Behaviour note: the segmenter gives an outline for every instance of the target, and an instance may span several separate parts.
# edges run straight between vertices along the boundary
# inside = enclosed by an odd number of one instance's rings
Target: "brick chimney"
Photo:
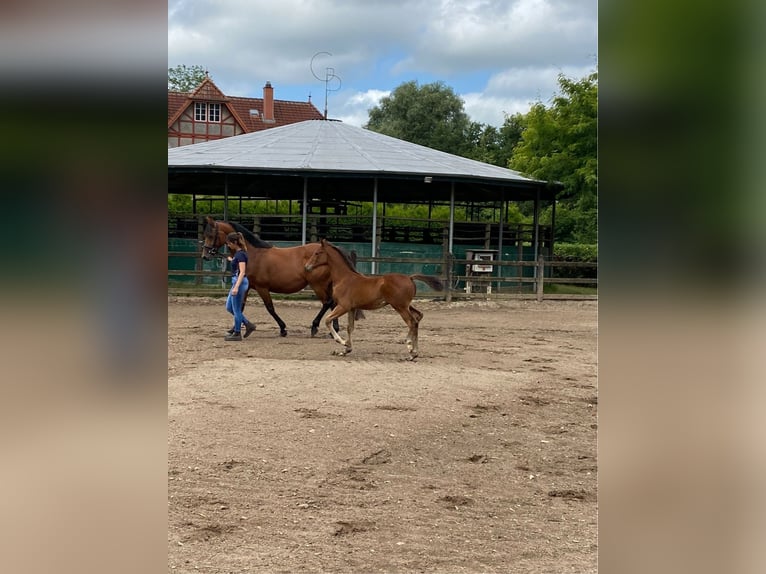
[[[266,123],[275,123],[274,110],[273,88],[268,80],[263,88],[263,121]]]

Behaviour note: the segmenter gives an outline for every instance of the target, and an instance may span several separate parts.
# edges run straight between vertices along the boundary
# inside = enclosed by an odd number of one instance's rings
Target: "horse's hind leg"
[[[257,290],[262,299],[267,310],[277,323],[280,329],[280,336],[284,337],[287,335],[286,326],[284,322],[277,314],[274,308],[273,302],[271,298],[269,290]]]
[[[418,355],[418,326],[419,322],[422,318],[423,314],[412,306],[407,307],[409,308],[400,307],[396,308],[397,311],[409,327],[408,335],[405,341],[409,354],[409,360],[415,359]]]
[[[413,319],[413,323],[410,328],[407,347],[410,354],[413,359],[418,356],[418,335],[419,323],[423,316],[422,312],[410,305],[409,311]]]
[[[407,348],[410,354],[410,360],[414,359],[419,355],[418,346],[418,333],[419,323],[423,316],[422,312],[410,305],[407,311],[410,318],[410,322],[405,319],[409,327],[409,332],[406,341]]]
[[[351,339],[352,335],[355,325],[355,311],[351,310],[348,314],[347,319],[347,332],[346,349],[346,353],[351,352],[352,348],[352,344]]]

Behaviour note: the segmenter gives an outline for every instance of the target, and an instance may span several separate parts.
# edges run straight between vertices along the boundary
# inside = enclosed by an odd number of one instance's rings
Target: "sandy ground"
[[[247,315],[259,325],[251,337],[239,343],[225,343],[222,336],[231,323],[220,299],[170,298],[168,308],[168,568],[170,572],[246,573],[307,572],[414,572],[447,573],[512,572],[588,573],[597,571],[597,302],[591,301],[415,301],[424,315],[420,330],[420,358],[406,362],[405,323],[389,308],[373,311],[356,323],[353,352],[344,358],[330,354],[341,346],[323,335],[311,339],[308,326],[320,307],[317,301],[276,301],[277,311],[287,323],[289,336],[283,338],[257,298],[248,303]]]

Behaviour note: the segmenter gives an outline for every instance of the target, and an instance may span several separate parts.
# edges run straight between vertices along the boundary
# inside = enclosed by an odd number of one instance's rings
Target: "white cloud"
[[[325,86],[320,79],[328,66],[343,81],[338,91],[329,92],[329,115],[359,126],[368,120],[367,110],[403,82],[414,80],[424,83],[442,81],[465,99],[465,108],[472,120],[501,126],[505,113],[525,112],[534,100],[547,101],[556,91],[558,73],[581,78],[594,69],[597,46],[597,0],[393,0],[386,2],[359,2],[355,0],[279,0],[171,0],[168,9],[168,65],[202,65],[209,69],[214,80],[227,94],[260,97],[266,80],[275,85],[276,97],[305,101],[309,93],[318,109],[323,110]],[[321,51],[332,55],[318,57],[312,74],[311,57]]]
[[[337,108],[337,113],[333,113],[333,106],[328,106],[329,110],[328,116],[334,119],[339,119],[346,123],[360,127],[367,123],[369,116],[368,111],[379,104],[380,100],[384,97],[390,95],[391,91],[373,90],[367,90],[369,91],[352,93],[347,97],[336,104]]]
[[[597,33],[596,2],[564,2],[553,0],[516,0],[511,2],[496,0],[467,2],[463,0],[443,0],[433,18],[427,22],[424,32],[418,40],[415,51],[399,64],[401,70],[427,67],[448,74],[484,68],[538,65],[567,65],[587,57],[594,52]]]
[[[584,67],[548,68],[540,68],[506,69],[492,76],[482,90],[459,95],[465,101],[465,111],[473,121],[498,126],[502,125],[506,115],[527,112],[533,103],[539,102],[549,106],[553,97],[559,93],[558,77],[560,73],[567,77],[577,79],[583,78],[593,71],[593,67],[583,66]]]
[[[530,107],[530,101],[523,99],[516,99],[509,97],[488,96],[482,93],[469,93],[461,96],[465,103],[465,111],[472,121],[499,127],[503,124],[506,115],[513,115],[517,113],[526,113]]]

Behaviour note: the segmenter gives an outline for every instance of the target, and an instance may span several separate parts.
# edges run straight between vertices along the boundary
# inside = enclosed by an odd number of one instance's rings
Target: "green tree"
[[[579,80],[573,80],[560,75],[558,79],[561,94],[555,97],[549,109],[538,101],[525,116],[521,140],[515,148],[508,166],[532,178],[560,182],[564,185],[556,212],[557,240],[587,243],[596,243],[597,233],[597,108],[598,95],[597,72]],[[549,209],[542,214],[547,220],[550,216]]]
[[[494,126],[473,122],[470,123],[468,135],[470,148],[466,155],[471,159],[499,166],[506,166],[509,156],[503,157],[501,135],[498,129]]]
[[[442,82],[436,82],[420,86],[414,80],[400,85],[388,96],[381,99],[380,104],[369,110],[369,119],[365,127],[370,130],[431,148],[462,156],[468,156],[471,150],[470,139],[471,122],[464,110],[464,103],[451,89]]]
[[[515,146],[520,142],[524,128],[525,118],[520,114],[515,114],[511,116],[506,115],[503,125],[499,128],[489,125],[471,122],[468,133],[469,150],[466,156],[473,159],[502,167],[507,167]]]
[[[190,92],[197,88],[203,80],[209,77],[204,66],[199,65],[187,66],[182,64],[168,69],[168,90],[183,92]]]
[[[513,155],[514,148],[520,143],[526,123],[526,119],[524,115],[520,114],[514,114],[509,116],[506,113],[504,123],[500,128],[498,133],[499,137],[499,145],[498,156],[503,160],[502,164],[497,165],[508,166],[508,163]]]

